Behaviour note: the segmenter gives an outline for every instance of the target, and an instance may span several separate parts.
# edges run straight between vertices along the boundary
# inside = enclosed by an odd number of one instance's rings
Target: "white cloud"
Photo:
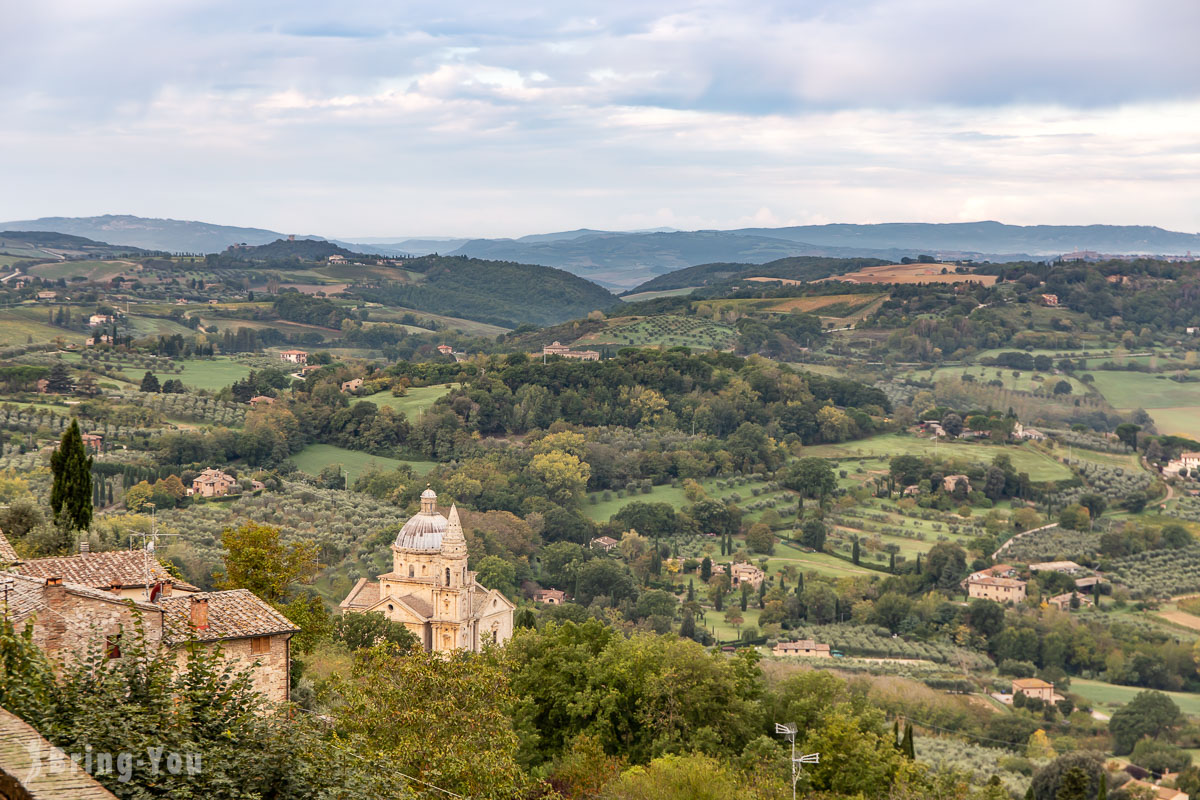
[[[1200,159],[1194,133],[1200,120],[1200,52],[1188,39],[1200,26],[1200,4],[1187,0],[964,3],[957,0],[651,3],[622,1],[573,3],[571,10],[481,3],[341,4],[274,2],[109,3],[51,0],[13,9],[0,59],[0,100],[9,111],[0,122],[9,191],[0,197],[0,218],[115,212],[205,218],[333,235],[408,232],[504,235],[573,227],[737,227],[829,221],[947,220],[990,217],[1012,222],[1136,222],[1195,228],[1191,211],[1200,199]]]

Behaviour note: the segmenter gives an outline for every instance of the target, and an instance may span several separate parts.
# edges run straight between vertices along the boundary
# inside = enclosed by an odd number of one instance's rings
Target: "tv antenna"
[[[142,542],[144,578],[144,595],[147,601],[151,601],[151,568],[150,559],[157,549],[158,540],[159,536],[179,536],[179,534],[161,534],[157,531],[156,516],[157,509],[156,504],[149,502],[143,504],[142,509],[149,508],[151,511],[151,533],[139,532],[130,532],[130,539],[131,547],[134,537],[140,537]]]
[[[775,723],[775,734],[785,736],[791,745],[791,761],[793,792],[793,800],[796,798],[796,785],[802,772],[802,764],[819,764],[819,753],[805,754],[797,757],[795,747],[795,738],[797,731],[797,726],[793,723],[783,724]]]

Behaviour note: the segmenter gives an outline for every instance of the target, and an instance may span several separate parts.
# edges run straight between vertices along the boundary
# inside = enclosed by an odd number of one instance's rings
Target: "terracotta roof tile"
[[[16,569],[21,574],[40,578],[61,577],[64,583],[71,583],[98,588],[107,588],[114,583],[128,587],[145,586],[147,569],[152,584],[161,581],[169,581],[182,588],[189,586],[177,581],[165,570],[155,557],[141,550],[121,550],[117,551],[96,552],[64,557],[37,558],[25,562]]]
[[[71,798],[75,800],[115,800],[115,796],[105,789],[69,758],[63,760],[59,768],[52,769],[49,760],[55,748],[24,721],[0,708],[0,772],[17,778],[16,796],[44,800],[51,798]],[[33,762],[34,756],[41,759],[40,765]]]
[[[299,630],[282,614],[247,590],[233,590],[163,598],[157,602],[164,610],[164,640],[170,645],[181,644],[194,638],[199,641],[216,641],[295,632]],[[194,599],[208,599],[208,628],[200,631],[194,630],[190,624],[191,608]]]
[[[11,544],[1,531],[0,534],[0,564],[14,564],[19,561],[18,557]]]

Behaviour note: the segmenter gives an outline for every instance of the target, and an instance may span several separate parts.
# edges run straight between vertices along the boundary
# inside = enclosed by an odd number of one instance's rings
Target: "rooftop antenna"
[[[150,534],[134,532],[130,534],[130,542],[132,546],[134,537],[141,537],[142,543],[144,579],[144,589],[143,593],[147,601],[151,601],[151,570],[150,563],[151,555],[156,551],[158,536],[176,536],[180,534],[161,534],[157,532],[156,517],[156,504],[149,502],[142,505],[151,509],[151,530]]]
[[[819,763],[819,753],[815,753],[796,756],[795,743],[795,736],[797,732],[797,726],[793,723],[783,724],[775,723],[775,733],[786,737],[791,747],[791,758],[793,793],[793,800],[796,798],[796,784],[801,773],[803,764],[814,764]]]

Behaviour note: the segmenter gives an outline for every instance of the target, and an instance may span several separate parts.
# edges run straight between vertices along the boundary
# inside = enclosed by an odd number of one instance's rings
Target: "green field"
[[[128,277],[136,277],[136,266],[133,262],[121,261],[82,260],[50,263],[33,266],[28,271],[29,275],[55,280],[62,278],[83,277],[89,280],[108,280],[117,275],[124,275]]]
[[[453,388],[453,384],[442,384],[423,387],[409,387],[406,395],[402,397],[394,397],[389,390],[361,398],[380,407],[389,407],[402,412],[410,421],[414,421],[438,399],[446,395]]]
[[[1034,482],[1069,479],[1072,474],[1066,466],[1029,445],[994,445],[939,441],[902,434],[888,434],[834,445],[805,446],[801,454],[805,456],[818,456],[834,459],[862,456],[888,458],[898,455],[936,456],[943,458],[955,458],[974,463],[990,464],[996,455],[1002,452],[1009,455],[1016,470],[1027,473]]]
[[[932,380],[960,379],[965,375],[971,375],[980,383],[986,383],[993,380],[1002,380],[1005,389],[1017,391],[1032,392],[1051,389],[1060,381],[1065,380],[1072,386],[1072,395],[1079,395],[1088,393],[1087,385],[1077,379],[1064,375],[1031,371],[1018,371],[1019,375],[1014,376],[1014,370],[997,367],[973,367],[943,367],[932,371]],[[912,373],[911,377],[921,377],[930,373]]]
[[[22,345],[30,342],[37,343],[51,342],[59,338],[66,342],[82,343],[87,336],[83,333],[53,326],[42,320],[48,319],[45,307],[20,307],[0,310],[0,346]]]
[[[403,464],[411,466],[418,475],[425,474],[435,466],[434,462],[387,458],[325,444],[312,444],[292,456],[291,460],[299,470],[312,475],[318,475],[324,467],[333,464],[341,464],[349,485],[360,475],[374,465],[384,469],[394,469]]]
[[[1099,681],[1072,677],[1070,691],[1088,699],[1094,704],[1109,709],[1124,705],[1145,689],[1138,687],[1120,686]],[[1181,692],[1163,692],[1174,700],[1186,715],[1200,715],[1200,694]]]
[[[612,497],[609,501],[602,500],[603,492],[592,492],[583,512],[596,522],[606,522],[626,505],[635,502],[662,502],[671,504],[678,510],[690,504],[682,487],[674,487],[667,484],[652,487],[649,492],[627,492],[624,498],[618,497],[615,491],[611,492]],[[773,497],[783,499],[785,503],[795,505],[796,496],[787,490],[761,492],[757,497],[752,493],[755,487],[764,487],[765,481],[749,481],[743,485],[723,488],[718,486],[718,478],[710,478],[698,482],[709,496],[718,499],[727,499],[736,492],[742,499],[738,504],[744,507],[751,503]],[[748,523],[756,520],[766,509],[745,512],[744,518]],[[597,502],[592,505],[590,497],[597,497]]]
[[[132,329],[132,335],[136,338],[181,335],[189,339],[195,336],[196,332],[185,326],[168,319],[132,315],[126,319]]]
[[[1160,433],[1185,436],[1200,441],[1200,407],[1165,408],[1152,409],[1148,411]]]
[[[182,362],[183,369],[182,373],[155,372],[160,382],[170,379],[180,380],[188,387],[210,391],[217,391],[245,377],[250,371],[250,366],[222,357],[209,360],[188,360]],[[131,381],[139,383],[146,371],[133,368],[126,368],[121,371]]]
[[[1099,371],[1093,373],[1096,387],[1114,407],[1124,410],[1140,408],[1151,409],[1163,408],[1200,407],[1200,381],[1184,383],[1171,380],[1164,374],[1153,374],[1137,372]],[[1200,377],[1200,373],[1192,372],[1193,376]]]

